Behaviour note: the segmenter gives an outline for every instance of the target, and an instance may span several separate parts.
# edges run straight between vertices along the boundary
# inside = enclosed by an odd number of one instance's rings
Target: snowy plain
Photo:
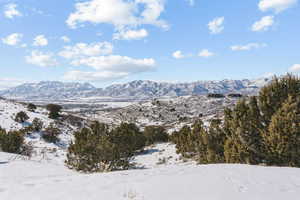
[[[269,167],[240,165],[197,165],[192,162],[177,162],[175,157],[163,164],[157,164],[158,158],[164,156],[169,156],[174,153],[174,146],[169,144],[160,144],[147,154],[138,156],[135,161],[142,165],[144,162],[144,169],[134,169],[126,171],[92,174],[83,174],[69,170],[62,163],[42,162],[18,159],[12,159],[15,155],[3,153],[0,153],[0,199],[18,200],[22,199],[29,200],[98,200],[102,199],[107,200],[223,200],[281,200],[285,199],[294,200],[298,200],[300,195],[300,169],[292,168]],[[163,148],[168,150],[161,151]]]

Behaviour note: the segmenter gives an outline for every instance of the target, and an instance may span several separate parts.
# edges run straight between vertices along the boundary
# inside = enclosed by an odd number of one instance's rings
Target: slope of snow
[[[137,168],[149,169],[154,168],[160,168],[158,167],[173,165],[182,164],[182,161],[180,159],[180,155],[176,154],[176,149],[174,144],[164,143],[160,144],[156,144],[146,148],[144,152],[134,158],[132,162],[136,164]],[[189,162],[190,165],[194,162]]]
[[[46,126],[50,124],[53,120],[51,120],[47,117],[46,110],[44,110],[40,108],[35,112],[29,112],[26,107],[26,106],[19,103],[14,102],[1,99],[0,100],[0,126],[5,129],[8,130],[17,130],[22,128],[22,127],[27,124],[21,124],[14,121],[14,118],[17,113],[22,111],[26,112],[26,113],[30,119],[28,121],[29,123],[33,121],[34,118],[38,118],[42,120],[45,124]]]
[[[31,161],[18,160],[5,162],[14,155],[0,153],[0,199],[19,200],[19,199],[30,200],[57,200],[61,199],[66,200],[97,200],[101,199],[110,200],[200,200],[241,200],[279,200],[286,199],[295,200],[299,198],[300,192],[300,169],[292,168],[261,167],[257,166],[237,165],[197,165],[186,163],[175,165],[167,165],[156,168],[146,169],[141,169],[99,174],[80,174],[73,171],[69,170],[62,165],[56,165],[52,163]]]
[[[102,122],[110,124],[119,124],[122,122],[134,123],[141,127],[152,125],[161,125],[169,129],[176,130],[184,125],[192,123],[200,118],[204,121],[206,121],[212,118],[222,118],[224,112],[224,108],[230,108],[234,106],[239,99],[240,98],[231,98],[227,97],[223,98],[210,98],[205,95],[197,95],[195,96],[186,96],[171,98],[159,98],[151,101],[139,102],[134,103],[128,106],[114,109],[99,109],[99,110],[91,108],[84,111],[79,112],[79,115]]]
[[[54,120],[48,118],[46,110],[42,108],[38,108],[35,112],[28,112],[26,105],[19,103],[2,99],[0,99],[0,127],[5,129],[8,131],[14,130],[18,130],[27,126],[31,124],[34,118],[39,118],[44,124],[44,128],[48,126],[52,122],[54,122]],[[58,144],[48,143],[41,138],[41,132],[35,132],[30,134],[25,137],[25,142],[32,145],[33,149],[32,160],[48,160],[54,162],[63,163],[66,153],[66,149],[68,145],[73,138],[72,133],[75,128],[69,125],[63,124],[60,128],[61,132],[63,132],[59,135],[60,141]],[[19,111],[24,111],[28,115],[29,119],[24,123],[18,123],[14,121],[15,116]]]
[[[49,162],[29,160],[25,160],[12,154],[0,153],[0,199],[19,200],[19,199],[30,200],[97,200],[101,199],[110,200],[200,200],[267,200],[298,199],[300,194],[300,169],[241,165],[197,165],[193,162],[182,162],[176,154],[174,145],[168,144],[157,144],[147,149],[146,153],[137,156],[133,161],[137,163],[138,169],[108,173],[88,174],[82,174],[68,169],[61,163]],[[161,158],[167,158],[167,162],[159,163]]]

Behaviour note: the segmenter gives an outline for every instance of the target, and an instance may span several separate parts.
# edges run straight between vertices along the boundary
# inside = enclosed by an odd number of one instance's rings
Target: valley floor
[[[263,167],[259,166],[237,165],[197,165],[192,162],[183,162],[178,160],[178,155],[176,155],[174,145],[166,144],[159,144],[151,148],[144,154],[137,156],[134,161],[140,169],[108,173],[90,174],[82,174],[69,170],[61,163],[57,162],[14,159],[14,155],[0,152],[0,199],[15,200],[100,200],[211,200],[280,200],[285,199],[294,200],[299,199],[300,193],[300,169],[294,168]]]

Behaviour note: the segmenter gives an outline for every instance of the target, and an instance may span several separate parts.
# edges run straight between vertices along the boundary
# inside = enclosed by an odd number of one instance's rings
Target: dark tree
[[[207,97],[212,98],[224,98],[225,96],[225,95],[217,93],[211,93],[207,95]]]
[[[46,141],[50,143],[55,143],[59,141],[58,135],[59,136],[61,132],[60,129],[57,128],[54,123],[51,123],[44,131],[42,135],[42,138]]]
[[[49,118],[54,119],[58,119],[60,117],[60,113],[62,109],[63,108],[59,105],[53,104],[48,104],[46,107],[46,108],[49,112]]]
[[[144,136],[146,137],[146,141],[147,145],[150,145],[156,143],[163,142],[167,142],[169,138],[169,137],[164,127],[160,126],[146,126],[144,130]]]
[[[264,133],[264,138],[266,142],[266,147],[268,156],[268,160],[269,164],[283,166],[300,167],[300,120],[300,98],[290,96],[282,106],[273,116],[270,124],[268,130]]]
[[[206,127],[200,122],[195,123],[192,127],[185,126],[179,132],[175,132],[171,137],[173,142],[176,144],[177,152],[182,154],[185,157],[190,157],[200,161],[200,163],[218,163],[222,162],[231,163],[254,164],[260,164],[280,166],[285,166],[300,167],[300,96],[300,78],[289,74],[287,76],[279,78],[274,78],[272,82],[261,89],[258,97],[253,97],[241,99],[233,109],[226,108],[224,111],[224,120],[211,121],[210,126]]]
[[[85,172],[100,172],[118,170],[128,169],[130,166],[129,162],[136,151],[143,148],[145,143],[145,140],[142,134],[134,124],[123,124],[112,130],[105,124],[95,122],[89,127],[87,127],[75,133],[75,141],[69,146],[66,163],[69,168]]]
[[[22,152],[22,150],[24,143],[24,137],[22,133],[17,131],[7,132],[3,129],[0,129],[0,150],[5,152],[12,153],[16,153],[18,154]]]
[[[27,107],[28,111],[32,112],[36,112],[35,111],[37,108],[35,104],[29,103]]]
[[[131,155],[136,151],[140,150],[144,148],[146,143],[146,138],[136,125],[132,123],[122,123],[122,124],[111,131],[112,139],[111,141],[116,144],[122,149],[123,153],[128,153],[128,155]]]
[[[15,121],[19,123],[23,123],[29,119],[28,115],[24,112],[22,111],[18,113],[17,112],[15,119]]]
[[[32,123],[32,129],[37,132],[42,130],[43,126],[43,122],[38,118],[34,118],[33,122]]]
[[[242,94],[236,93],[231,93],[227,95],[228,97],[235,98],[241,98],[244,96]]]

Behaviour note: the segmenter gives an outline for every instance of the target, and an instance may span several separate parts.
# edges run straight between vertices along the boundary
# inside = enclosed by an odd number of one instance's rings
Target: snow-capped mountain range
[[[27,83],[4,91],[0,91],[0,95],[7,98],[28,100],[33,99],[38,100],[52,99],[52,100],[91,97],[107,97],[120,98],[143,99],[147,99],[166,96],[174,97],[178,96],[197,95],[201,95],[209,93],[235,93],[252,94],[257,92],[259,88],[268,83],[272,79],[266,78],[251,80],[246,79],[242,80],[203,81],[201,81],[186,83],[179,83],[159,82],[144,80],[138,80],[123,84],[117,84],[109,86],[105,88],[97,88],[88,83],[68,83],[53,81],[44,81],[37,83]]]

